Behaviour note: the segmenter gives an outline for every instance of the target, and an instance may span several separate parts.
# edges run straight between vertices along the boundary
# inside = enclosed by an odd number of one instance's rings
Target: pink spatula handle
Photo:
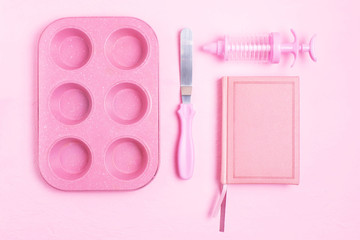
[[[178,150],[178,168],[179,176],[183,179],[189,179],[192,177],[194,168],[194,148],[192,134],[192,120],[195,114],[192,104],[181,104],[178,113],[180,120],[180,136]]]

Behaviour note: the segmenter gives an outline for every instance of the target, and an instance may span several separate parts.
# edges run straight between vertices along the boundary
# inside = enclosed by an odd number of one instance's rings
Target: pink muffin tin
[[[78,18],[64,18],[51,23],[43,32],[39,41],[38,80],[39,168],[44,179],[53,187],[64,190],[131,190],[140,188],[150,182],[157,172],[159,161],[159,123],[158,66],[159,66],[157,37],[151,27],[141,20],[129,17],[82,17]]]

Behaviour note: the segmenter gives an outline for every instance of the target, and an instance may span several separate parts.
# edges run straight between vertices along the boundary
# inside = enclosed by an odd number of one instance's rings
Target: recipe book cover
[[[248,183],[266,183],[299,184],[299,77],[223,77],[222,82],[223,89],[222,96],[223,100],[222,113],[222,159],[221,182],[225,184]]]

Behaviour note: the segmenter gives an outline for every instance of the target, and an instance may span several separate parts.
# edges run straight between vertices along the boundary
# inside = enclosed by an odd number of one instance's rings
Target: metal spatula
[[[181,31],[180,42],[180,66],[181,90],[182,102],[178,111],[181,126],[179,143],[178,150],[178,166],[179,176],[183,179],[189,179],[192,177],[194,168],[194,150],[192,134],[192,120],[195,112],[191,103],[190,102],[191,98],[192,86],[192,47],[193,43],[192,38],[192,33],[190,29],[186,28]]]

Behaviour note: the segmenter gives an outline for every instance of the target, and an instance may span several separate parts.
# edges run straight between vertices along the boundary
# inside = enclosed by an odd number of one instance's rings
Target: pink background
[[[360,153],[359,74],[360,34],[359,30],[360,14],[358,1],[260,1],[203,1],[185,0],[181,1],[91,0],[76,1],[72,0],[53,1],[45,0],[0,0],[0,68],[1,72],[0,107],[0,239],[42,239],[46,240],[93,239],[111,240],[120,239],[305,239],[360,239],[360,233]],[[35,64],[37,39],[43,28],[53,20],[68,16],[134,16],[142,19],[150,24],[158,36],[160,48],[160,93],[161,161],[159,171],[153,182],[141,190],[132,192],[61,192],[47,185],[42,179],[36,166],[35,149]],[[226,233],[218,233],[219,218],[209,218],[209,211],[218,194],[220,129],[219,124],[219,78],[225,75],[300,75],[300,186],[266,185],[238,185],[229,187],[226,220]],[[279,65],[268,66],[252,64],[222,63],[198,50],[199,46],[224,34],[258,33],[278,31],[290,38],[289,30],[292,26],[301,39],[309,39],[313,33],[318,33],[317,46],[318,63],[311,63],[308,56],[300,58],[293,68],[289,68],[291,59],[287,58]],[[176,114],[179,102],[178,31],[186,26],[193,30],[194,40],[194,74],[193,103],[197,113],[194,119],[194,134],[196,163],[194,177],[189,181],[181,181],[175,176],[175,153],[179,124]]]

